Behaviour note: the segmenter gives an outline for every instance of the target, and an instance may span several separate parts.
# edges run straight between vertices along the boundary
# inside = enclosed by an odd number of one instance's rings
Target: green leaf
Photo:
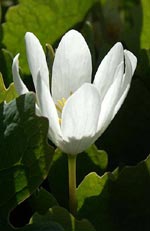
[[[108,158],[107,153],[103,150],[98,150],[96,146],[97,145],[92,144],[94,145],[90,145],[92,146],[86,150],[86,152],[93,163],[94,164],[100,168],[101,170],[105,170],[108,164]]]
[[[54,222],[45,222],[47,223],[37,224],[28,225],[20,229],[16,229],[19,231],[65,231],[60,225]]]
[[[18,51],[21,55],[20,60],[21,60],[20,64],[23,69],[23,72],[28,73],[27,63],[25,57],[24,36],[27,31],[31,31],[38,37],[41,42],[43,46],[47,43],[53,44],[56,40],[60,38],[65,32],[76,24],[82,21],[90,8],[91,8],[95,0],[71,0],[73,1],[65,0],[44,0],[46,1],[40,0],[20,0],[18,6],[10,7],[6,16],[6,23],[3,24],[3,34],[4,32],[3,42],[6,46],[8,50],[12,52],[14,56]]]
[[[59,204],[57,202],[56,200],[52,194],[47,191],[43,188],[41,188],[39,189],[35,192],[33,194],[30,199],[30,202],[32,206],[32,209],[40,214],[42,214],[46,213],[48,209]]]
[[[48,212],[43,216],[40,215],[36,213],[34,215],[32,218],[32,222],[35,223],[40,223],[38,224],[44,223],[47,221],[52,221],[56,222],[61,225],[64,229],[66,231],[84,231],[82,230],[91,231],[95,231],[95,230],[92,225],[91,225],[89,221],[85,220],[85,219],[80,221],[75,219],[67,210],[61,207],[56,207],[50,208]]]
[[[140,37],[141,41],[140,41],[141,43],[141,49],[150,49],[150,29],[149,25],[150,19],[150,10],[149,12],[150,6],[150,1],[145,0],[141,0],[142,7],[143,11],[142,14],[143,12],[143,19],[142,24],[141,39]]]
[[[9,87],[7,89],[5,86],[2,75],[1,74],[0,72],[0,103],[4,101],[8,102],[12,100],[17,97],[17,93],[14,86],[14,83],[11,83]]]
[[[53,154],[53,150],[47,143],[48,120],[45,118],[39,117],[35,115],[35,97],[33,93],[26,94],[28,95],[23,95],[7,104],[5,103],[0,104],[0,172],[0,216],[4,221],[7,217],[9,211],[21,202],[31,195],[36,188],[41,184],[46,177],[48,173]]]
[[[138,230],[136,231],[146,230],[146,231],[150,230],[150,223],[149,219],[150,215],[150,196],[150,155],[147,159],[136,166],[132,167],[126,167],[121,170],[117,170],[112,173],[107,173],[100,177],[95,173],[91,173],[84,178],[83,182],[79,186],[77,190],[78,202],[78,213],[79,217],[84,217],[90,220],[96,229],[96,230],[107,231],[118,231],[122,230],[123,231],[127,230],[129,231]]]
[[[39,224],[40,223],[36,224],[33,224],[27,225],[22,228],[20,228],[14,229],[13,227],[9,226],[5,226],[0,224],[0,230],[3,231],[16,231],[14,230],[21,231],[65,231],[58,223],[54,222],[47,221],[47,222]]]
[[[93,144],[83,153],[79,155],[78,154],[77,163],[77,185],[80,183],[87,174],[94,171],[98,173],[100,175],[102,175],[105,171],[107,167],[108,161],[108,157],[106,152],[102,150],[98,150],[96,146],[96,145]]]

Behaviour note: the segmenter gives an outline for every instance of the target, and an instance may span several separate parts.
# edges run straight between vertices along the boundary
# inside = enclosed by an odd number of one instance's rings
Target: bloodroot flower
[[[63,36],[57,49],[55,55],[52,71],[51,89],[50,90],[49,75],[45,54],[39,41],[34,34],[27,32],[25,37],[27,57],[35,88],[37,100],[36,107],[37,114],[48,118],[49,122],[49,127],[48,136],[53,142],[57,146],[64,152],[72,155],[80,153],[89,147],[106,129],[120,108],[125,98],[130,87],[132,77],[136,68],[137,60],[135,56],[128,50],[123,50],[123,47],[121,43],[116,43],[104,58],[98,68],[93,83],[91,83],[92,65],[90,51],[82,35],[78,32],[74,30],[71,30]],[[14,83],[19,96],[29,91],[21,79],[19,74],[18,59],[19,53],[13,60],[12,68]]]

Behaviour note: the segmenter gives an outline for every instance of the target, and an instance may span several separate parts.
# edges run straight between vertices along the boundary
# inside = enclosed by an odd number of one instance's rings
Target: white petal
[[[14,57],[13,61],[12,68],[13,79],[16,90],[19,95],[21,95],[27,93],[28,91],[27,87],[25,85],[21,79],[21,78],[19,74],[19,62],[18,57],[19,59],[19,54],[18,54]]]
[[[41,76],[46,85],[49,86],[49,73],[47,65],[46,60],[45,54],[41,45],[39,41],[33,33],[27,32],[25,36],[26,49],[28,62],[33,79],[34,85],[36,90],[37,86],[37,80],[38,72],[40,69]]]
[[[124,50],[125,57],[129,56],[127,57],[129,58],[132,68],[132,75],[133,75],[137,65],[137,59],[135,55],[131,52],[127,50]]]
[[[80,87],[83,83],[87,82],[91,82],[92,64],[91,59],[91,55],[88,47],[82,35],[78,32],[74,30],[70,31],[64,35],[56,51],[53,67],[52,74],[52,95],[55,102],[60,99],[64,97],[67,98]]]
[[[115,76],[116,70],[119,64],[123,62],[124,57],[122,44],[118,42],[118,43],[115,44],[104,58],[101,63],[97,71],[95,76],[94,83],[98,90],[102,98],[101,99],[104,97],[108,89],[111,85],[115,78]]]
[[[120,92],[118,99],[118,101],[114,109],[113,117],[114,117],[116,113],[117,113],[121,106],[124,101],[125,97],[126,98],[128,91],[130,87],[132,77],[134,73],[137,63],[137,58],[129,51],[125,50],[124,52],[125,58],[125,73],[123,77],[123,80]]]
[[[89,146],[92,144],[93,136],[95,135],[97,128],[98,120],[100,112],[100,96],[96,88],[91,84],[87,83],[82,86],[69,98],[64,107],[62,114],[62,123],[61,128],[64,139],[69,142],[63,147],[63,149],[66,153],[75,154],[79,153],[83,151]]]
[[[50,93],[49,88],[45,83],[41,77],[40,71],[38,74],[37,89],[37,98],[39,106],[41,113],[43,116],[48,118],[49,122],[49,130],[48,135],[51,140],[58,146],[59,142],[63,141],[62,140],[61,133],[58,116],[57,113],[56,108]]]
[[[113,115],[112,118],[113,119],[119,110],[125,99],[127,95],[130,88],[130,84],[128,84],[126,88],[119,99],[114,109]]]
[[[123,75],[124,69],[124,63],[122,62],[118,67],[114,76],[115,78],[112,84],[107,92],[107,93],[104,97],[103,101],[101,105],[101,111],[99,119],[98,128],[98,136],[99,136],[103,133],[110,123],[113,118],[113,114],[115,106],[119,96],[122,82]]]

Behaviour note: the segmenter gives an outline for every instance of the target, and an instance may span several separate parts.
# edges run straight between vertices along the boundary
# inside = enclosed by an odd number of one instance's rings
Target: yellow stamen
[[[66,100],[63,96],[62,100],[63,106],[65,105],[66,101]]]
[[[62,108],[64,105],[62,100],[57,100],[57,102]]]
[[[60,117],[64,106],[66,102],[66,98],[65,100],[64,96],[61,100],[57,100],[57,104],[55,105],[57,110],[60,114]],[[59,119],[59,123],[61,126],[62,119],[61,118],[57,118]]]
[[[56,104],[56,108],[61,114],[62,112],[62,108],[58,107],[60,106]]]
[[[61,125],[62,119],[60,118],[58,118],[59,122],[60,126]]]

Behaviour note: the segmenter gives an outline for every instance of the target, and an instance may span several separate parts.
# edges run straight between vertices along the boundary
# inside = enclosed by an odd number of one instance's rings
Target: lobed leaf
[[[35,97],[33,93],[26,94],[28,95],[23,95],[7,104],[8,103],[4,103],[0,104],[0,141],[1,139],[0,148],[0,213],[0,217],[3,223],[7,222],[7,218],[9,211],[24,200],[31,195],[36,188],[41,184],[46,177],[48,173],[53,154],[53,149],[47,144],[47,140],[48,122],[46,118],[39,117],[35,115]]]
[[[11,83],[8,88],[6,88],[4,83],[3,78],[0,72],[0,103],[4,101],[8,102],[12,100],[17,97],[17,93],[14,86],[14,83]]]

